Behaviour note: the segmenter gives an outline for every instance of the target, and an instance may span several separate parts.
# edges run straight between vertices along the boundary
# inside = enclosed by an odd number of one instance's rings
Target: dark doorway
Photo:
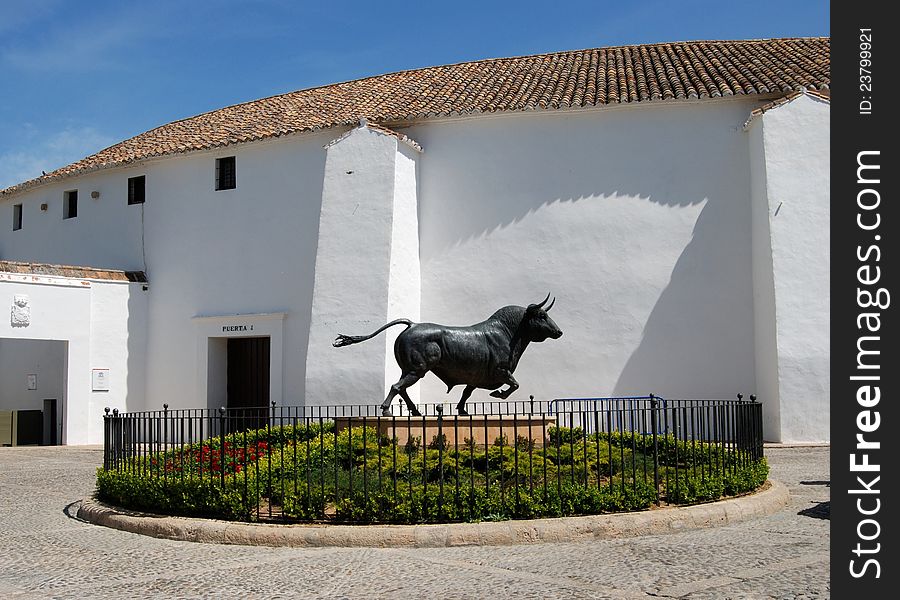
[[[265,427],[269,404],[270,390],[270,339],[266,337],[250,337],[246,338],[229,338],[227,346],[227,407],[229,411],[229,431],[238,431]]]
[[[57,416],[57,399],[43,399],[43,441],[44,445],[59,445],[57,431],[58,427]]]
[[[17,413],[17,445],[21,446],[28,445],[41,445],[43,438],[43,414],[41,410],[19,410]]]

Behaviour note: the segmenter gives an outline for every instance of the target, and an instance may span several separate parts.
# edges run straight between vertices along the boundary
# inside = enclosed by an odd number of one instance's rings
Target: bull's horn
[[[546,307],[545,311],[547,311],[547,312],[551,309],[555,302],[555,296],[553,299],[547,307]]]
[[[550,292],[548,292],[547,297],[542,301],[536,305],[537,308],[541,308],[550,298]]]

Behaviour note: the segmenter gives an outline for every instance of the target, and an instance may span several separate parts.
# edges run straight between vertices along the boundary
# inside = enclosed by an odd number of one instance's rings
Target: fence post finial
[[[742,402],[743,400],[743,395],[742,393],[738,393],[737,395],[737,399]]]
[[[757,396],[755,394],[751,394],[749,398],[751,402],[755,402],[757,400]]]
[[[107,417],[109,414],[111,409],[108,406],[104,408],[104,411]]]

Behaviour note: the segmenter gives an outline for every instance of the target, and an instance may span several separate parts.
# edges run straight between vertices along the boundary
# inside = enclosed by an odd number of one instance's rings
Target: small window
[[[77,190],[73,190],[64,192],[64,196],[63,219],[69,219],[77,217],[78,205],[78,194]]]
[[[145,176],[136,176],[128,179],[128,205],[137,204],[143,204],[145,201]]]
[[[236,189],[236,169],[235,156],[216,159],[216,190]]]
[[[13,228],[12,226],[13,231],[22,229],[22,204],[15,204],[13,207]]]

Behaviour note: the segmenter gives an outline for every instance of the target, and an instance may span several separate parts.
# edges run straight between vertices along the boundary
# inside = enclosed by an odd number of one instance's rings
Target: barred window
[[[145,201],[145,176],[134,177],[128,178],[128,205],[137,204],[143,204]]]
[[[216,159],[216,190],[236,189],[236,167],[235,156]]]

